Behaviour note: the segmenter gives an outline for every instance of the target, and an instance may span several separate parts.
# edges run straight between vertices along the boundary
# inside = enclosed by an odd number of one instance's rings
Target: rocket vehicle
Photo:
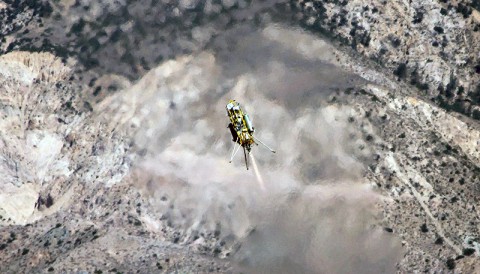
[[[227,124],[232,136],[234,144],[230,160],[230,164],[238,151],[239,151],[240,147],[243,147],[245,162],[247,170],[249,169],[247,154],[250,154],[252,145],[260,143],[270,150],[271,152],[275,153],[275,151],[259,140],[253,135],[255,131],[251,120],[247,113],[243,111],[239,103],[234,100],[230,100],[226,106],[227,114],[231,123]]]

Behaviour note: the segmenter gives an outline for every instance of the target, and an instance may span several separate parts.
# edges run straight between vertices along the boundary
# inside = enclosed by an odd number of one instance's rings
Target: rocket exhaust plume
[[[263,178],[262,178],[257,165],[254,157],[252,153],[249,153],[252,163],[257,181],[258,182],[260,187],[262,191],[265,191],[266,189],[264,183]]]

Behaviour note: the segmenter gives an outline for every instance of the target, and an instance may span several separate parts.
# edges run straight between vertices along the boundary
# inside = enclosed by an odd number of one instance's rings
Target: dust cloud
[[[272,40],[269,32],[274,31],[314,41],[318,39],[296,30],[268,27],[260,31],[248,31],[242,28],[218,37],[210,52],[189,57],[182,65],[161,67],[137,85],[142,92],[135,100],[140,106],[143,102],[149,120],[138,130],[136,142],[143,155],[135,167],[149,179],[140,185],[149,196],[157,218],[168,221],[172,227],[183,235],[179,243],[195,248],[213,241],[218,249],[217,256],[230,259],[238,266],[237,270],[249,273],[392,273],[401,253],[398,241],[378,226],[379,216],[375,206],[382,197],[373,191],[363,177],[364,165],[355,149],[361,140],[351,139],[359,132],[347,120],[353,112],[351,107],[327,102],[326,98],[334,91],[359,84],[362,80],[320,59],[313,60],[294,49],[292,38],[287,41]],[[243,157],[236,157],[231,164],[227,162],[233,145],[227,129],[225,106],[229,99],[235,99],[241,103],[252,119],[256,129],[256,136],[276,150],[276,155],[260,145],[252,149],[257,161],[252,157],[253,170],[246,171]],[[167,79],[157,84],[161,72]],[[230,44],[228,52],[222,48],[221,44]],[[366,148],[362,153],[373,153]],[[323,54],[328,55],[328,50],[322,50]]]

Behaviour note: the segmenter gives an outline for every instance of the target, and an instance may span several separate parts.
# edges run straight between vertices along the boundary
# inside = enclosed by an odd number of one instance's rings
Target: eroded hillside
[[[383,273],[420,271],[473,273],[479,270],[478,259],[480,252],[479,229],[480,132],[477,120],[438,106],[409,77],[390,71],[403,55],[383,53],[384,66],[361,56],[373,57],[375,47],[390,30],[378,18],[372,22],[381,26],[368,32],[369,44],[356,35],[367,29],[364,21],[352,37],[360,39],[355,50],[291,23],[306,14],[331,18],[339,6],[345,11],[346,24],[360,3],[352,1],[285,3],[268,2],[257,4],[248,2],[182,1],[179,5],[151,2],[150,16],[141,4],[79,1],[40,2],[36,6],[20,0],[0,6],[9,27],[2,27],[4,52],[0,59],[1,129],[0,134],[0,216],[0,263],[2,272],[170,272]],[[231,164],[227,163],[232,144],[223,107],[230,97],[240,101],[252,117],[259,138],[277,149],[275,156],[258,146],[252,151],[262,178],[245,169],[240,157]],[[420,76],[444,71],[435,66],[442,63],[466,84],[477,79],[448,58],[422,66]],[[369,3],[362,6],[362,15],[383,12],[407,21],[419,12],[394,1],[374,12]],[[413,44],[430,39],[418,26],[429,23],[434,7],[410,27],[395,26],[413,33]],[[113,33],[119,28],[118,39],[103,38],[95,51],[83,47],[87,37]],[[472,47],[447,45],[441,47],[455,56],[474,54]],[[466,23],[452,5],[447,14],[457,25]],[[447,81],[443,78],[420,78],[435,84]],[[331,30],[340,36],[349,28],[340,26]],[[164,21],[160,21],[164,5],[170,7]],[[64,56],[59,49],[68,45],[70,53]],[[111,23],[94,25],[100,17]],[[56,46],[39,46],[39,40]],[[190,45],[189,51],[182,51],[180,45]],[[145,34],[136,28],[145,23]],[[65,30],[78,30],[74,37]],[[455,29],[444,27],[446,35]],[[176,39],[156,37],[168,34]],[[433,0],[432,7],[444,5]],[[132,62],[123,62],[126,53]],[[124,25],[114,23],[128,18]]]

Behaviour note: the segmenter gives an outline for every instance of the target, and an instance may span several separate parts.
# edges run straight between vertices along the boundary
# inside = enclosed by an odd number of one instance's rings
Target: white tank
[[[245,114],[244,117],[244,119],[246,123],[247,128],[249,132],[254,132],[253,126],[251,120],[249,118],[248,114]]]

